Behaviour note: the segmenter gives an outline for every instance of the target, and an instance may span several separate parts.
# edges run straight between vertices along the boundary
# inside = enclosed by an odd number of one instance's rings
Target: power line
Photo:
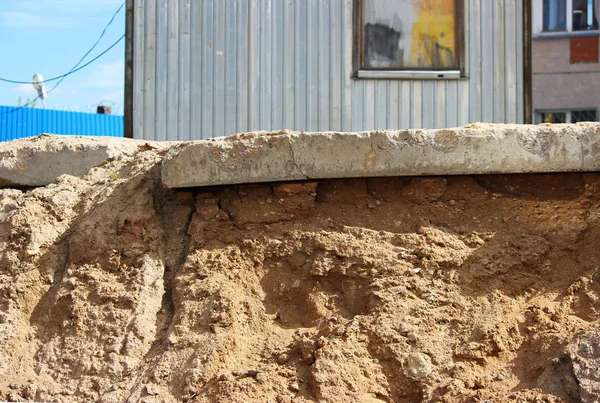
[[[54,90],[66,77],[74,72],[74,71],[97,46],[103,37],[107,30],[113,22],[115,18],[121,10],[125,5],[125,1],[121,5],[112,16],[99,37],[93,45],[83,57],[78,61],[76,65],[72,67],[70,71],[56,83],[52,89],[48,91],[48,93]],[[122,38],[118,40],[120,41],[122,39]]]
[[[74,68],[69,72],[57,78],[53,78],[52,80],[45,80],[44,82],[48,81],[52,81],[56,79],[62,79],[52,87],[47,93],[47,94],[53,91],[60,83],[64,78],[86,67],[92,63],[97,60],[113,48],[126,37],[124,33],[121,37],[108,48],[91,60],[78,68]],[[11,113],[19,109],[24,108],[30,105],[38,99],[40,98],[39,94],[34,100],[22,106],[18,107],[11,111],[6,112],[3,114]],[[29,82],[24,82],[24,84],[32,84]]]
[[[115,18],[125,5],[125,1],[121,5],[113,15],[110,20],[104,28],[101,34],[94,44],[85,54],[73,68],[66,73],[49,79],[45,79],[44,83],[58,80],[62,80],[68,76],[84,68],[96,60],[106,52],[106,51],[101,54],[97,57],[93,59],[79,68],[77,68],[83,61],[95,48],[103,37],[109,27],[113,22]],[[22,81],[12,80],[1,78],[0,77],[0,81],[3,82],[15,84],[31,84],[31,81]],[[114,45],[110,47],[107,51],[109,50],[122,40],[125,35],[123,35]]]

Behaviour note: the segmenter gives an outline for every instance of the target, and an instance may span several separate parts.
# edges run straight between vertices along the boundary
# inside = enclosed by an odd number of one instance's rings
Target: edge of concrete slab
[[[477,123],[457,128],[429,130],[376,131],[352,133],[325,132],[317,133],[303,133],[286,131],[245,133],[225,138],[188,142],[172,147],[163,160],[162,171],[163,183],[168,187],[175,188],[314,179],[407,176],[571,172],[597,171],[600,167],[600,123],[590,123],[567,125],[517,125]]]
[[[76,176],[81,176],[90,169],[104,163],[108,160],[120,156],[133,156],[141,145],[148,144],[155,148],[165,148],[173,144],[168,144],[112,137],[72,136],[42,134],[42,135],[0,143],[0,188],[9,187],[25,187],[44,186],[55,181],[58,176],[65,174]]]

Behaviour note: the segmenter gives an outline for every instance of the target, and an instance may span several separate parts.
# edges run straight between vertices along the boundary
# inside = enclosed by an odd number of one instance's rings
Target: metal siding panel
[[[296,54],[295,50],[296,30],[297,30],[296,21],[294,17],[295,13],[294,0],[285,0],[283,3],[283,26],[282,30],[283,37],[282,42],[283,46],[282,55],[283,60],[282,85],[283,106],[282,127],[287,129],[291,129],[295,127],[294,112],[297,107],[296,100],[295,59]]]
[[[55,125],[55,112],[53,111],[48,111],[50,112],[46,115],[46,119],[44,123],[46,125],[41,129],[45,131],[44,132],[48,133],[57,134],[54,127]],[[35,134],[39,134],[41,133],[37,133]]]
[[[145,81],[144,76],[145,56],[145,27],[146,25],[144,15],[146,0],[134,1],[134,10],[133,49],[133,57],[134,61],[133,76],[133,138],[144,138],[144,115],[146,98],[144,90]]]
[[[285,98],[283,93],[284,89],[283,83],[284,71],[283,35],[286,30],[283,25],[283,11],[284,1],[280,0],[275,0],[272,5],[272,21],[270,33],[272,37],[271,56],[272,86],[272,95],[271,99],[272,105],[271,129],[284,129],[283,118],[283,112],[286,105]]]
[[[236,132],[244,132],[249,130],[249,118],[248,111],[249,105],[248,100],[250,83],[249,82],[249,56],[248,52],[249,44],[249,12],[248,1],[237,1],[237,23],[236,27],[237,33],[237,55],[236,90],[237,100],[236,104],[237,114]]]
[[[331,92],[331,79],[330,74],[331,64],[329,56],[330,54],[330,43],[332,39],[328,34],[330,6],[331,2],[319,2],[317,9],[317,45],[316,49],[318,53],[317,59],[318,71],[317,86],[318,84],[318,130],[325,131],[330,131],[330,105],[332,93]]]
[[[164,138],[166,141],[168,135],[174,136],[179,139],[178,113],[179,107],[178,86],[179,66],[181,63],[179,52],[179,39],[181,35],[179,27],[179,5],[180,1],[168,1],[168,5],[165,11],[167,15],[167,28],[168,32],[167,51],[168,56],[167,63],[167,107],[164,109],[166,117],[166,124]]]
[[[411,127],[416,128],[422,128],[423,126],[422,104],[423,94],[423,81],[411,81],[411,103],[412,107],[411,120]]]
[[[390,80],[389,89],[388,88],[389,96],[389,100],[387,121],[386,126],[391,129],[398,129],[400,126],[400,111],[399,100],[400,82],[397,80]]]
[[[190,127],[189,140],[198,140],[202,138],[202,106],[203,102],[202,79],[202,53],[203,45],[202,28],[204,0],[194,0],[190,2],[190,58],[191,67],[190,76],[190,108],[189,123]]]
[[[471,97],[471,80],[465,80],[458,83],[458,91],[457,110],[457,114],[458,118],[457,125],[460,126],[465,125],[472,122],[471,118],[470,105],[473,105],[470,103]]]
[[[523,8],[523,4],[521,1],[517,1],[517,26],[522,27],[516,30],[517,32],[516,38],[517,60],[517,69],[516,73],[517,81],[516,89],[517,87],[516,99],[514,102],[517,108],[517,118],[516,123],[523,123],[524,121],[524,79],[524,70],[523,37],[524,37],[522,24]]]
[[[401,81],[400,97],[401,101],[400,102],[401,113],[400,118],[400,123],[399,128],[405,129],[411,127],[412,127],[411,116],[411,107],[412,103],[411,94],[411,82],[404,80]]]
[[[494,105],[494,122],[504,122],[506,118],[505,115],[505,88],[506,84],[505,77],[506,67],[505,63],[506,59],[505,38],[505,4],[507,0],[494,2],[495,26],[494,44],[493,48],[496,52],[495,65],[494,95],[493,99]]]
[[[364,106],[365,102],[365,86],[366,80],[354,80],[352,84],[353,84],[352,96],[352,112],[351,116],[352,122],[352,131],[358,131],[363,130],[364,126],[364,122],[365,110]]]
[[[178,127],[177,140],[191,140],[190,126],[191,104],[190,96],[191,68],[191,10],[190,0],[182,0],[179,10],[179,20],[178,47],[179,56],[178,63],[178,78],[177,85],[179,101],[177,110],[178,114]]]
[[[464,26],[464,34],[465,48],[463,57],[464,57],[465,74],[468,79],[459,80],[457,83],[458,88],[457,113],[457,125],[460,126],[467,124],[470,122],[471,89],[471,84],[473,81],[473,74],[471,62],[472,60],[472,34],[471,15],[473,11],[472,0],[464,0],[465,8],[463,16]]]
[[[202,84],[200,89],[202,96],[201,122],[202,126],[201,139],[206,139],[214,136],[213,128],[214,104],[214,45],[214,0],[205,0],[203,4],[202,19],[203,23],[202,32]]]
[[[470,10],[469,21],[470,31],[467,49],[469,53],[470,62],[469,73],[469,103],[468,107],[469,113],[469,122],[473,122],[481,120],[481,73],[482,69],[481,60],[481,5],[480,0],[470,0]]]
[[[329,129],[335,131],[342,131],[341,102],[341,96],[343,75],[341,66],[344,61],[342,48],[343,40],[343,34],[340,26],[341,22],[340,16],[343,16],[343,11],[344,3],[341,1],[330,2],[329,22],[328,26],[329,30],[329,47],[328,58],[330,62],[329,77],[330,75],[329,122]]]
[[[124,132],[123,123],[123,116],[104,115],[87,113],[17,107],[0,106],[0,141],[6,141],[39,135],[43,133],[49,133],[61,135],[86,135],[123,137]]]
[[[517,0],[505,0],[505,25],[504,29],[505,33],[505,98],[505,118],[507,122],[513,123],[518,122],[516,106],[517,81],[516,77],[519,70],[517,63],[517,56],[514,50],[518,47],[517,38],[517,27],[522,25],[517,23],[517,17],[516,7]]]
[[[308,1],[300,2],[296,0],[295,5],[296,20],[295,25],[295,39],[296,43],[295,56],[295,66],[296,72],[294,85],[296,90],[295,112],[294,115],[295,123],[294,128],[297,130],[308,130],[308,37]]]
[[[83,117],[75,122],[70,122],[68,123],[66,118],[62,116],[58,112],[52,115],[53,120],[50,129],[52,133],[57,134],[67,134],[88,135],[92,135],[92,125],[89,117]],[[56,121],[63,120],[64,118],[64,125],[72,126],[67,129],[60,129],[61,124]],[[70,124],[74,123],[74,127]]]
[[[155,120],[156,100],[156,60],[157,56],[156,41],[156,0],[146,0],[145,19],[146,22],[145,27],[144,45],[145,49],[144,68],[144,94],[145,100],[144,104],[143,133],[143,138],[149,140],[156,140],[156,124]]]
[[[485,122],[493,122],[494,101],[495,59],[497,51],[494,47],[494,39],[497,22],[494,16],[494,11],[493,2],[489,1],[481,1],[481,91],[481,95],[482,115],[481,120]]]
[[[251,0],[249,15],[249,48],[248,52],[249,62],[249,96],[248,107],[249,119],[248,130],[258,130],[260,122],[260,73],[259,56],[261,50],[259,46],[260,36],[260,28],[259,17],[260,13],[259,6],[259,0]]]
[[[373,82],[375,90],[374,96],[375,102],[373,109],[374,120],[373,127],[375,129],[385,129],[387,125],[388,109],[388,92],[389,80],[377,80]]]
[[[30,135],[34,136],[39,134],[39,133],[43,131],[43,128],[46,123],[45,115],[38,116],[37,120],[33,118],[33,110],[27,110],[29,111],[24,111],[24,112],[27,116],[28,121],[33,123],[30,133]]]
[[[11,125],[12,117],[9,116],[9,112],[7,107],[0,106],[0,142],[6,141],[8,136],[9,130],[11,130],[10,123]]]
[[[434,89],[435,82],[431,80],[427,80],[422,82],[422,103],[422,111],[421,109],[422,117],[421,126],[424,128],[430,129],[434,127],[435,123],[436,106],[435,103],[435,87]],[[414,102],[417,103],[417,100]]]
[[[8,133],[13,133],[12,125],[13,119],[10,112],[7,107],[0,106],[0,142],[7,141],[8,139]]]
[[[363,107],[364,111],[363,122],[362,126],[360,130],[373,130],[375,127],[375,107],[376,97],[375,90],[376,84],[375,80],[365,80],[364,82]]]
[[[478,120],[509,121],[522,120],[522,31],[520,20],[523,6],[516,0],[466,0],[466,79],[454,81],[360,80],[352,78],[353,0],[329,2],[322,0],[160,0],[160,7],[156,7],[156,0],[140,0],[136,5],[134,104],[135,136],[144,138],[193,139],[225,135],[247,130],[287,128],[298,130],[364,130],[376,128],[441,127],[461,125]]]
[[[15,114],[18,112],[12,112],[12,109],[9,107],[0,106],[0,141],[9,141],[12,134],[17,132]]]
[[[437,128],[442,128],[446,127],[446,112],[449,107],[449,104],[446,96],[448,81],[435,81],[435,93],[436,109],[434,127]]]
[[[224,51],[225,73],[225,103],[223,112],[225,121],[224,130],[226,135],[230,135],[237,132],[237,107],[238,101],[236,88],[238,88],[237,80],[238,56],[237,47],[237,10],[238,0],[226,0],[225,5],[225,36],[225,47]]]
[[[455,127],[458,125],[459,115],[458,108],[460,101],[458,97],[458,92],[459,82],[455,81],[451,81],[446,84],[445,105],[446,105],[445,116],[445,127]]]
[[[318,9],[319,3],[315,0],[307,0],[308,7],[307,18],[308,37],[307,40],[307,78],[306,82],[308,87],[307,96],[307,125],[306,130],[311,131],[319,131],[319,116],[318,67],[319,62],[318,57],[319,42],[318,31],[313,28],[317,26],[318,22]]]
[[[213,11],[214,15],[213,24],[213,65],[214,79],[213,88],[213,130],[212,137],[218,137],[236,133],[227,133],[225,130],[225,121],[227,118],[225,110],[225,95],[226,91],[225,68],[225,44],[226,38],[225,15],[225,1],[221,0],[216,0],[214,5]]]
[[[13,122],[13,126],[14,132],[9,134],[8,139],[11,140],[17,138],[22,132],[24,136],[32,136],[35,129],[35,125],[37,124],[37,120],[32,119],[31,112],[33,111],[22,109],[12,115],[14,119]],[[19,120],[21,118],[23,123],[19,126]]]
[[[343,59],[341,75],[343,81],[341,98],[342,106],[341,116],[342,122],[342,131],[348,131],[352,130],[352,114],[353,84],[351,76],[352,72],[352,50],[353,42],[352,11],[353,5],[352,0],[346,0],[344,3],[341,17],[342,21],[339,28],[342,36],[342,51]]]
[[[275,0],[271,5],[271,14],[269,32],[271,36],[271,47],[269,51],[271,54],[271,111],[270,128],[277,130],[283,128],[283,88],[282,84],[283,78],[283,27],[282,23],[283,17],[283,0]]]
[[[260,34],[260,48],[258,57],[260,61],[260,98],[259,102],[260,110],[259,130],[267,130],[271,129],[272,110],[271,96],[272,86],[272,64],[271,66],[272,52],[271,45],[272,1],[270,0],[261,0],[261,5],[259,18]]]
[[[156,103],[154,112],[156,132],[156,140],[166,140],[167,132],[167,117],[168,101],[167,97],[168,59],[168,0],[160,0],[157,9],[156,48],[157,52],[156,65]]]

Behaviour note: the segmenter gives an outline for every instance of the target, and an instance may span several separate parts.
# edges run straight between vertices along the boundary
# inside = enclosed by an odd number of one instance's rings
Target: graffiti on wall
[[[455,57],[456,53],[455,28],[456,0],[369,0],[364,3],[364,25],[363,29],[364,45],[364,67],[390,69],[399,68],[406,69],[415,68],[446,69],[456,67]]]

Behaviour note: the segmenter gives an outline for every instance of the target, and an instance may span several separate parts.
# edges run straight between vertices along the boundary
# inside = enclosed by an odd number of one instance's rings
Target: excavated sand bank
[[[600,174],[564,174],[352,179],[169,190],[161,184],[161,164],[165,151],[149,146],[132,155],[121,155],[79,177],[62,175],[55,184],[33,189],[0,189],[0,400],[82,402],[177,402],[594,402],[600,400]]]

